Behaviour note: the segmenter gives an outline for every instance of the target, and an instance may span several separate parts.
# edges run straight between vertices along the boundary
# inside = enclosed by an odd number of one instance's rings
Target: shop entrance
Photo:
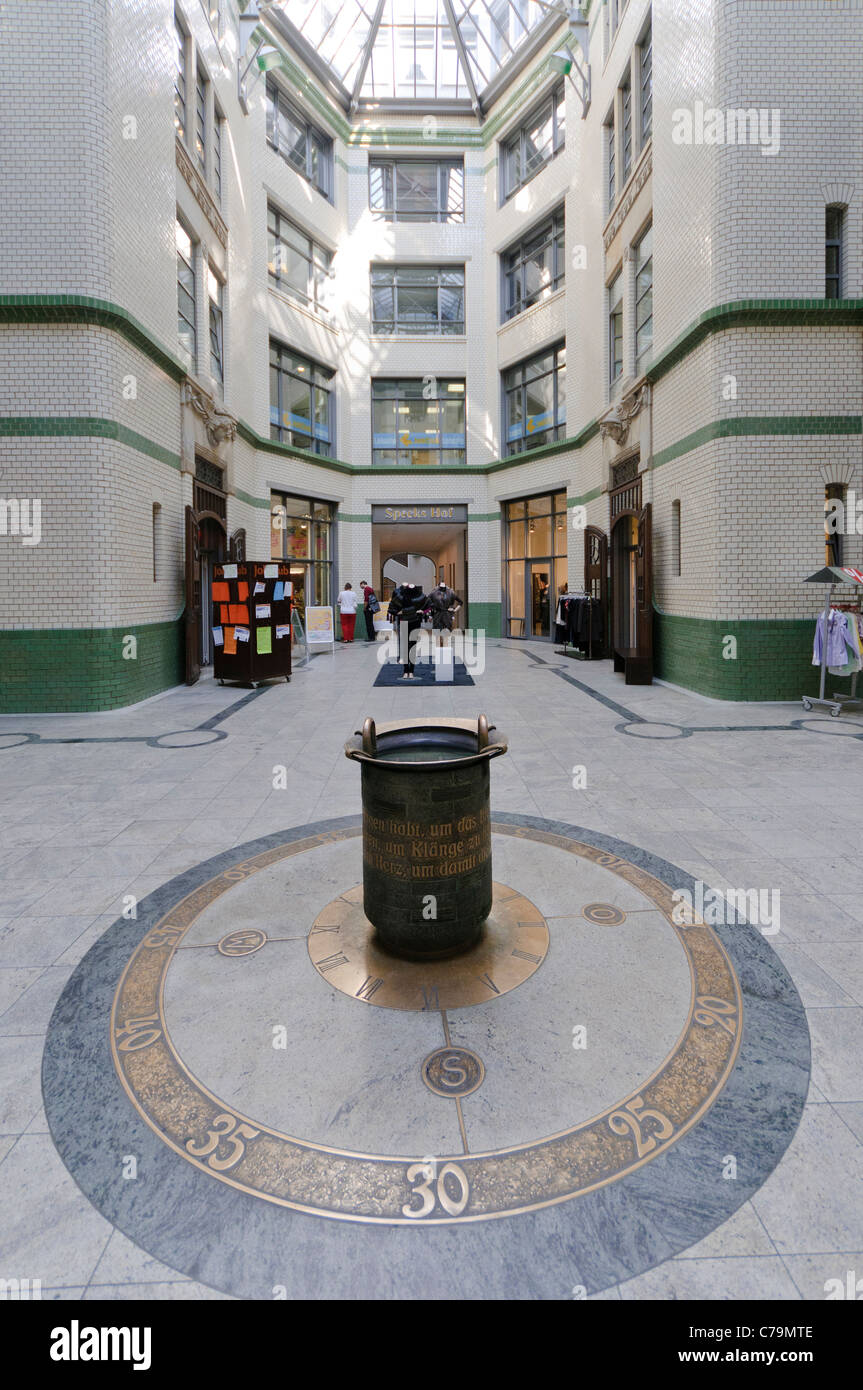
[[[397,583],[416,582],[426,591],[442,580],[459,596],[463,605],[456,620],[457,628],[469,626],[467,593],[468,579],[467,505],[433,506],[422,505],[385,507],[374,505],[373,510],[372,539],[372,572],[370,580],[384,608]]]
[[[651,508],[649,504],[639,510],[623,510],[614,518],[611,534],[611,587],[612,591],[611,620],[612,653],[615,671],[624,672],[626,684],[651,684],[653,672],[652,536],[651,529]]]

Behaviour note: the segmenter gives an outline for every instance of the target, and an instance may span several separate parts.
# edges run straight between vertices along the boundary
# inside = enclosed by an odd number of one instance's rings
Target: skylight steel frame
[[[334,9],[325,30],[313,44],[299,26],[322,16],[316,3],[296,23],[290,19],[290,0],[270,0],[261,14],[286,41],[351,118],[362,109],[408,112],[453,113],[473,112],[480,121],[496,97],[527,67],[555,31],[568,19],[574,7],[562,0],[531,0],[543,16],[532,21],[523,18],[517,0],[502,0],[508,18],[514,15],[523,32],[518,39],[510,39],[511,24],[504,28],[490,0],[456,0],[440,0],[432,21],[415,20],[415,32],[426,29],[438,36],[447,30],[457,58],[456,92],[463,83],[469,96],[437,96],[439,37],[435,41],[435,96],[396,95],[400,79],[394,65],[392,94],[363,95],[383,24],[395,34],[410,26],[399,22],[398,12],[388,8],[391,0],[356,0],[355,23],[368,23],[358,62],[355,57],[348,65],[343,76],[323,54],[322,44],[335,29],[344,10]],[[475,53],[469,45],[462,27],[471,23],[477,36]],[[350,27],[342,36],[332,59],[347,43]],[[492,43],[503,51],[502,57],[495,53]]]

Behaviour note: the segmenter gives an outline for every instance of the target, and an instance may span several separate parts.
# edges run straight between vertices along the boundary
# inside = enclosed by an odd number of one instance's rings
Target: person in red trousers
[[[353,589],[350,582],[346,582],[345,587],[339,595],[337,600],[340,610],[340,616],[343,640],[346,643],[352,643],[354,639],[354,632],[358,602],[358,595]]]

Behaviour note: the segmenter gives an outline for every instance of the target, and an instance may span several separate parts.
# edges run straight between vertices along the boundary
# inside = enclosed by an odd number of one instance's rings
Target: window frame
[[[270,402],[270,438],[299,449],[325,457],[335,457],[335,387],[336,373],[334,369],[314,360],[272,335],[269,340],[268,366],[271,380],[273,369],[277,374],[277,399],[276,408],[279,418],[278,424],[273,421],[272,392]],[[309,390],[309,433],[284,422],[284,378],[299,382]],[[323,391],[327,399],[327,436],[317,434],[316,391]],[[282,363],[282,355],[289,355],[309,370],[309,376],[303,377],[295,368]],[[294,438],[284,438],[285,434],[307,438],[309,443],[297,443]]]
[[[407,225],[427,222],[439,224],[463,224],[465,219],[465,178],[463,157],[449,157],[445,158],[427,157],[410,158],[402,156],[389,158],[368,158],[368,206],[374,220]],[[427,216],[414,212],[400,211],[398,204],[398,190],[397,169],[399,165],[421,165],[435,166],[437,173],[437,207],[434,212]],[[379,208],[373,204],[372,177],[375,169],[390,170],[391,207]],[[444,185],[443,176],[445,170],[459,172],[461,177],[461,207],[451,210],[445,205],[449,196],[449,184]]]
[[[285,94],[272,78],[268,78],[266,88],[267,118],[267,144],[281,157],[283,161],[330,203],[334,205],[334,142],[330,136],[306,117],[302,110]],[[287,152],[281,148],[279,137],[280,124],[279,117],[282,112],[304,136],[304,168],[300,168],[297,160],[292,160]],[[320,159],[315,160],[315,151],[323,155],[324,183],[316,175],[316,167],[321,168]]]
[[[270,237],[274,236],[279,246],[287,244],[298,255],[308,263],[307,288],[305,294],[290,282],[284,273],[274,273],[270,268],[271,263],[268,258],[268,278],[279,290],[312,312],[328,320],[331,309],[319,292],[319,282],[332,280],[334,253],[317,240],[286,214],[272,201],[267,202],[267,223],[268,253]],[[283,234],[283,224],[295,231],[300,238],[308,242],[310,248],[308,258],[304,251]],[[322,272],[320,279],[315,272],[318,267]],[[275,230],[270,226],[273,218],[276,222]]]
[[[222,128],[225,116],[216,100],[213,107],[212,173],[212,186],[218,203],[221,208],[223,193],[222,170]]]
[[[370,331],[373,336],[390,336],[407,337],[428,336],[441,337],[464,336],[466,330],[465,305],[466,276],[464,263],[412,264],[408,262],[386,263],[372,262],[370,266]],[[436,275],[436,283],[425,288],[436,288],[437,317],[435,322],[430,321],[415,328],[399,326],[410,321],[399,319],[399,289],[408,289],[409,281],[401,286],[398,279],[399,272],[424,269],[431,276]],[[442,315],[441,291],[450,287],[444,284],[441,278],[444,273],[461,273],[461,288],[462,319],[450,321],[455,325],[450,329]],[[383,287],[392,289],[394,313],[391,320],[376,320],[374,316],[374,290],[382,286],[382,281],[376,286],[374,276],[388,274],[392,276],[392,285]],[[382,327],[382,323],[389,323],[391,327]]]
[[[195,125],[193,149],[194,160],[201,174],[206,178],[207,170],[208,138],[208,97],[209,79],[199,60],[195,68]]]
[[[609,387],[613,391],[624,375],[624,347],[623,338],[625,286],[623,268],[621,265],[607,286],[608,306],[607,316],[608,328],[607,346],[608,350],[608,373]],[[612,294],[619,285],[619,297],[613,301]],[[618,316],[620,321],[619,332],[614,324]],[[619,359],[616,352],[619,343],[620,353]],[[614,371],[619,360],[620,370]]]
[[[224,306],[225,281],[210,261],[207,268],[208,325],[210,356],[210,374],[224,389],[225,373]],[[213,297],[212,289],[214,282],[217,287],[217,297]],[[219,370],[214,371],[214,361]]]
[[[565,221],[565,203],[560,203],[552,212],[529,228],[524,235],[504,249],[500,254],[501,290],[501,323],[508,323],[537,304],[542,303],[565,285],[566,274]],[[551,266],[551,281],[529,304],[525,302],[524,268],[526,263],[526,249],[548,230],[548,235],[543,244],[549,247]],[[521,274],[519,307],[509,307],[509,282],[511,275]],[[515,256],[519,258],[511,264],[507,263]]]
[[[500,173],[500,194],[499,201],[502,206],[550,164],[565,146],[566,136],[565,98],[566,94],[565,81],[561,79],[553,84],[542,99],[528,113],[499,143],[498,158]],[[526,167],[525,146],[528,133],[534,126],[549,106],[552,125],[551,153],[545,158],[528,174],[524,172]],[[510,187],[508,172],[510,151],[518,145],[518,178]]]
[[[405,384],[425,383],[426,377],[373,377],[371,381],[371,423],[372,465],[377,467],[412,468],[459,468],[467,465],[467,403],[466,380],[463,376],[434,376],[438,394],[433,397],[402,391]],[[394,432],[394,444],[375,445],[375,403],[379,400],[392,400],[396,402],[396,414],[398,414],[398,403],[419,400],[437,401],[437,445],[428,446],[413,444],[399,444],[397,428]],[[445,443],[443,403],[447,400],[446,387],[459,384],[463,390],[451,393],[461,401],[463,413],[463,443],[457,446]],[[436,455],[436,462],[421,463],[413,462],[387,464],[377,462],[377,455],[391,451],[397,458],[400,453],[426,455],[430,461]],[[444,462],[443,455],[459,452],[463,455],[459,463]],[[393,394],[377,394],[378,388],[395,387]]]
[[[825,299],[841,299],[843,290],[845,225],[846,225],[846,207],[840,204],[830,204],[825,206]],[[832,238],[828,235],[830,215],[835,214],[838,220],[838,235]],[[830,251],[836,249],[836,271],[830,271]],[[831,295],[828,291],[831,280],[835,281],[836,295]]]
[[[196,266],[198,245],[193,234],[181,219],[175,213],[175,240],[177,263],[177,291],[178,341],[182,355],[189,360],[191,372],[196,373],[198,362],[197,303],[197,279]],[[180,329],[180,320],[191,329],[191,351],[185,344]],[[191,319],[181,311],[181,298],[183,294],[192,301]],[[181,230],[190,243],[189,259],[180,248],[178,234]],[[191,281],[191,290],[181,279],[180,261],[185,266]]]
[[[652,135],[652,118],[653,114],[652,103],[653,96],[652,39],[652,13],[648,19],[647,26],[638,45],[639,109],[640,131],[640,152]]]
[[[174,28],[176,41],[174,75],[174,114],[175,134],[183,143],[187,143],[188,118],[188,35],[175,9],[174,16]],[[178,108],[182,108],[182,120],[179,119]]]
[[[641,233],[638,240],[633,246],[635,265],[635,302],[634,309],[635,357],[638,368],[652,354],[653,336],[653,294],[654,286],[652,256],[652,238],[653,226],[652,221]],[[649,289],[639,291],[639,276],[648,262],[650,266],[650,282]],[[650,311],[643,322],[639,325],[639,310],[649,293],[650,299]],[[639,337],[648,323],[650,327],[650,337],[646,344],[639,349]],[[650,238],[650,253],[646,261],[642,264],[640,259],[644,242]]]
[[[501,457],[511,457],[566,439],[566,394],[565,385],[566,363],[566,342],[562,339],[524,358],[501,371],[501,388],[502,400]],[[551,376],[552,386],[551,425],[538,433],[552,436],[539,443],[532,442],[526,425],[530,417],[527,408],[527,392],[530,384]],[[517,438],[509,435],[509,401],[520,392],[522,432]],[[552,356],[552,369],[527,376],[530,366],[548,355]],[[564,380],[563,401],[563,418],[559,419],[561,404],[560,380],[562,375]],[[510,384],[508,380],[516,372],[521,377]]]

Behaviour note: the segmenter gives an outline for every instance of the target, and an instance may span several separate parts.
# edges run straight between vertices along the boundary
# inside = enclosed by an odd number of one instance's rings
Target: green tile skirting
[[[501,636],[501,603],[484,603],[471,600],[469,604],[469,627],[474,632],[484,630],[487,638],[496,638]]]
[[[185,680],[183,618],[155,624],[98,629],[27,630],[0,631],[0,714],[84,712],[117,708],[135,703]],[[124,640],[131,635],[137,639],[137,659],[123,658]]]
[[[811,663],[815,624],[815,611],[820,605],[814,602],[812,619],[778,620],[705,619],[673,615],[654,610],[655,676],[702,694],[727,701],[784,701],[818,693],[820,673]],[[848,692],[851,680],[828,675],[827,694]],[[737,659],[723,658],[724,639],[729,636],[737,639]]]

